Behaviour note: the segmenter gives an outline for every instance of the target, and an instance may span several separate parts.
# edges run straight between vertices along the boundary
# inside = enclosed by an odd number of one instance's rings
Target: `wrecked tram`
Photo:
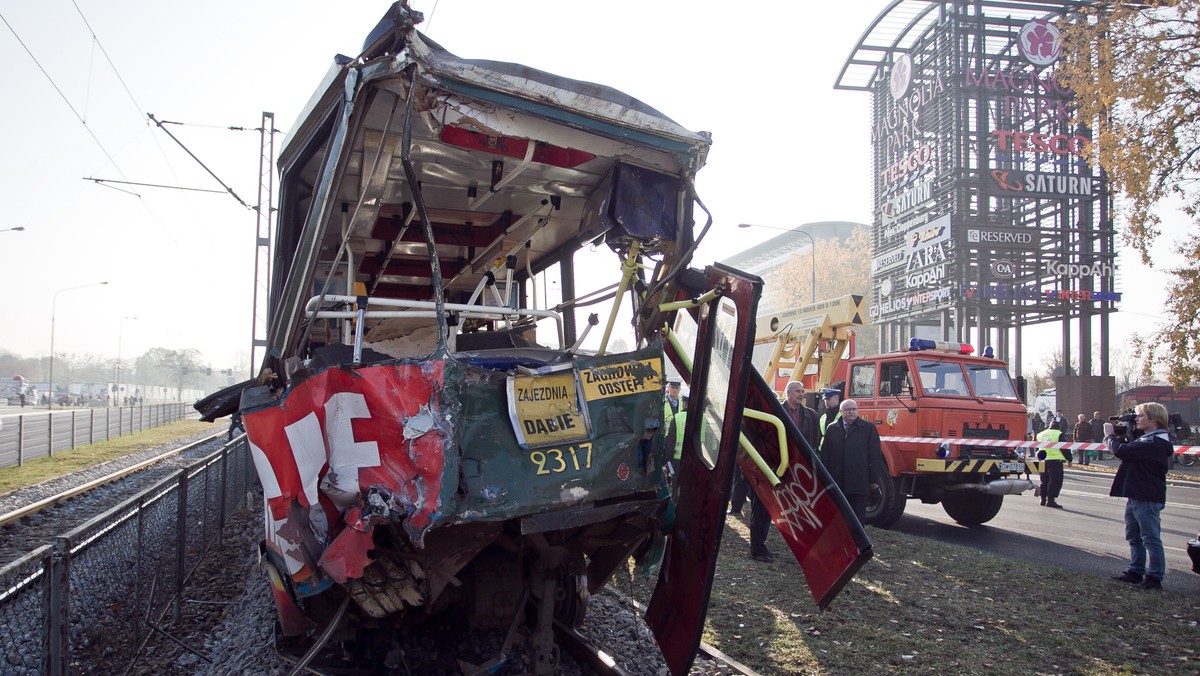
[[[240,411],[265,497],[264,559],[277,604],[279,648],[315,654],[327,639],[342,655],[378,665],[381,636],[442,613],[453,613],[473,626],[512,630],[527,621],[535,673],[554,673],[557,656],[551,621],[578,626],[590,595],[632,561],[659,578],[645,616],[673,673],[684,673],[696,655],[714,571],[731,473],[741,463],[802,567],[815,601],[824,608],[872,553],[863,529],[750,363],[760,279],[720,266],[690,268],[692,253],[713,220],[694,230],[699,202],[692,181],[709,151],[709,134],[688,131],[647,105],[606,86],[571,80],[516,64],[459,59],[415,29],[421,15],[400,2],[392,6],[355,59],[339,56],[280,153],[281,199],[275,240],[267,354],[258,377],[197,404],[207,420]],[[675,450],[665,436],[664,385],[668,359],[689,385],[695,414],[686,418],[681,459],[672,482],[666,470]],[[612,335],[632,324],[632,347]]]

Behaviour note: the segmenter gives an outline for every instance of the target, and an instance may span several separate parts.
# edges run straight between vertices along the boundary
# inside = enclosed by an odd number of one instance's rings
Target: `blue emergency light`
[[[909,351],[936,350],[968,355],[972,354],[974,350],[973,346],[969,344],[916,338],[910,338],[909,347]]]

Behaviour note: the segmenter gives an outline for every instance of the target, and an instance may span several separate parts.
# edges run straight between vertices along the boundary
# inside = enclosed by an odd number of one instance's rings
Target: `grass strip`
[[[185,419],[154,428],[128,434],[105,441],[81,446],[68,450],[56,451],[54,457],[42,457],[26,460],[23,465],[0,468],[0,493],[44,482],[72,472],[83,470],[111,460],[186,438],[206,431],[215,432],[221,429],[220,425],[189,419]]]
[[[770,564],[750,560],[747,522],[730,516],[724,532],[703,640],[762,674],[1073,674],[1096,675],[1200,673],[1197,638],[1200,601],[1169,590],[1148,593],[1126,583],[885,530],[868,529],[876,553],[825,613],[817,609],[797,565],[774,532],[768,541],[776,556]],[[611,581],[614,587],[646,604],[650,599],[655,579],[629,576]]]

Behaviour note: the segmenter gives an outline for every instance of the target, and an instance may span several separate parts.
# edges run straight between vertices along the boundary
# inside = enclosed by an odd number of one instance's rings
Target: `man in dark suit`
[[[859,417],[857,402],[852,399],[846,399],[839,405],[841,419],[830,425],[826,431],[820,450],[820,459],[847,499],[860,522],[865,522],[867,501],[871,491],[878,488],[877,478],[884,469],[880,438],[874,424]]]

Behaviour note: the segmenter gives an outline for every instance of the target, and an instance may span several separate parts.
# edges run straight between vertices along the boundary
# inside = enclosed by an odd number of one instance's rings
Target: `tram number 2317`
[[[542,475],[565,472],[569,470],[578,471],[591,468],[592,452],[592,442],[584,442],[576,445],[570,445],[563,449],[557,448],[530,451],[529,458],[537,468],[536,475]]]

